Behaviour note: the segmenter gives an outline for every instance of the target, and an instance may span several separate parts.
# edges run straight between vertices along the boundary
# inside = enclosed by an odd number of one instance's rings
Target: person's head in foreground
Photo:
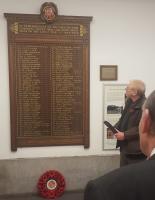
[[[145,102],[143,106],[143,111],[139,126],[140,140],[140,147],[143,153],[148,157],[150,156],[153,149],[154,147],[155,149],[155,91],[153,91],[149,96]]]
[[[90,181],[87,184],[84,193],[84,200],[155,200],[155,91],[153,91],[148,97],[145,102],[143,106],[143,111],[139,126],[140,142],[141,149],[148,159],[138,163],[129,165],[119,168],[100,177]]]

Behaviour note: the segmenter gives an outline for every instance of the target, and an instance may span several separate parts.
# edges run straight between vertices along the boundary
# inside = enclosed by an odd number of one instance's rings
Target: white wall
[[[28,13],[39,14],[40,6],[46,1],[40,0],[0,0],[0,84],[0,159],[17,158],[42,157],[69,156],[113,154],[113,151],[103,151],[102,130],[103,96],[103,83],[99,79],[99,66],[105,64],[118,64],[118,81],[113,83],[125,83],[134,78],[144,80],[147,86],[147,95],[155,88],[155,79],[154,75],[155,69],[155,61],[154,57],[155,47],[155,0],[71,0],[52,0],[57,4],[60,15],[68,15],[93,16],[93,20],[91,24],[90,59],[90,149],[84,149],[83,146],[40,147],[28,148],[18,148],[17,152],[10,152],[10,129],[9,96],[9,80],[8,63],[7,40],[7,25],[3,13]]]

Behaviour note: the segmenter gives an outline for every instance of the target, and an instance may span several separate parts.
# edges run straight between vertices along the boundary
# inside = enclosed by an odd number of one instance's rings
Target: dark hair
[[[144,104],[144,109],[148,109],[149,111],[150,116],[152,121],[152,130],[155,131],[155,90],[152,92],[151,93],[146,100]]]

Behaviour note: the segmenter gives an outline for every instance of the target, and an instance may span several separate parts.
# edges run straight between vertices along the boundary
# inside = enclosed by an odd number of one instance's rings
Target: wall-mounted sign
[[[114,126],[119,119],[120,117],[125,104],[125,92],[126,84],[104,84],[104,94],[103,101],[104,99],[103,106],[104,104],[103,115],[103,121],[105,120],[109,122]],[[114,134],[103,124],[103,144],[104,142],[103,147],[105,149],[116,149],[116,139],[114,136]]]
[[[48,146],[57,145],[84,145],[85,149],[89,147],[89,54],[90,32],[90,23],[92,17],[57,16],[57,10],[54,4],[42,4],[41,12],[44,19],[46,14],[45,9],[55,9],[54,13],[56,17],[52,18],[42,21],[40,15],[24,14],[12,14],[6,13],[5,16],[7,18],[8,28],[9,67],[10,79],[11,129],[11,147],[12,151],[16,151],[18,147]],[[52,23],[45,23],[50,21],[51,19]]]
[[[117,80],[117,67],[118,69],[117,65],[100,65],[100,80],[108,81]]]

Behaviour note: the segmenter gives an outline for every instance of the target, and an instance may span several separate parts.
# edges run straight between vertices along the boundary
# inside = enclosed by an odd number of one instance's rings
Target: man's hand
[[[115,135],[116,139],[120,141],[121,141],[125,139],[124,132],[120,132],[118,131]]]

